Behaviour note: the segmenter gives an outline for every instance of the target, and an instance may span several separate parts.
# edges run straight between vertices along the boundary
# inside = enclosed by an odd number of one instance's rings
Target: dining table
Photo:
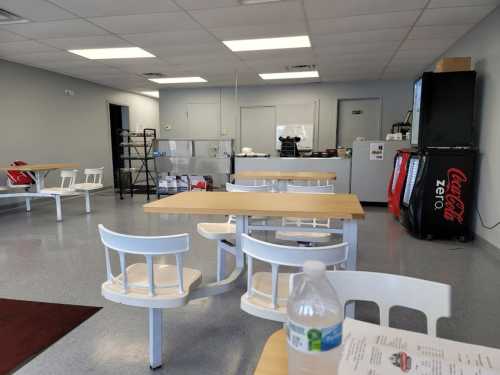
[[[277,183],[279,187],[278,191],[284,191],[287,183],[294,181],[301,181],[309,184],[314,183],[324,183],[329,184],[336,180],[336,172],[306,171],[281,171],[263,170],[259,171],[255,171],[244,171],[236,172],[233,176],[234,179],[239,182],[243,180],[250,180],[255,182],[260,181]]]

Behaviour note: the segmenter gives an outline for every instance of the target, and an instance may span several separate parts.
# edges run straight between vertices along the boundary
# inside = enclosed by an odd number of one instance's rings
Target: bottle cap
[[[304,273],[308,275],[313,277],[322,275],[326,271],[326,267],[324,263],[319,261],[306,261],[303,267]]]

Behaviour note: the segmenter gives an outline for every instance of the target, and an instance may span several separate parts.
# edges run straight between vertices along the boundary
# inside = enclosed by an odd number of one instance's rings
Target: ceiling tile
[[[466,25],[459,25],[437,26],[420,26],[414,27],[408,36],[408,39],[418,39],[422,40],[427,39],[434,39],[438,38],[443,39],[457,39],[466,33],[473,25],[468,24]]]
[[[193,55],[197,55],[198,56],[206,54],[217,54],[230,56],[231,52],[220,42],[208,42],[210,43],[197,44],[175,45],[168,46],[148,47],[148,51],[152,53],[158,57],[163,57],[167,59],[177,57]]]
[[[59,51],[55,48],[31,40],[27,41],[4,43],[0,43],[0,56],[14,56],[22,54],[34,53],[43,52],[48,52],[52,51],[55,52]]]
[[[381,72],[377,71],[372,72],[368,72],[350,73],[343,73],[325,74],[322,78],[322,82],[340,82],[361,81],[378,80],[380,76]]]
[[[148,47],[165,48],[172,46],[208,43],[218,41],[214,37],[204,30],[201,29],[197,30],[189,30],[151,33],[131,34],[127,34],[121,35],[123,38],[142,47]]]
[[[428,8],[454,7],[463,6],[469,6],[492,5],[500,5],[500,0],[431,0],[430,4],[429,4]]]
[[[342,44],[326,45],[319,47],[314,48],[315,53],[320,56],[322,55],[341,54],[363,53],[376,52],[395,52],[400,45],[401,41],[386,41],[382,42],[362,43],[346,44]]]
[[[344,33],[373,30],[395,28],[409,27],[413,25],[421,11],[419,10],[413,10],[415,11],[396,12],[376,14],[327,19],[315,19],[310,22],[311,34],[338,33]]]
[[[283,23],[284,20],[291,23],[299,21],[304,22],[304,15],[300,3],[296,2],[285,1],[281,2],[247,6],[241,6],[218,9],[210,9],[191,11],[190,14],[201,24],[208,29],[222,27],[267,25],[275,23]]]
[[[426,9],[417,23],[416,26],[441,25],[452,25],[471,24],[479,22],[483,18],[492,11],[495,7],[493,4],[488,6],[462,7]]]
[[[439,56],[445,51],[445,48],[437,48],[435,49],[431,48],[426,49],[409,49],[399,50],[395,55],[393,61],[409,60],[418,61],[427,61],[436,59]]]
[[[58,63],[72,61],[84,61],[84,59],[80,57],[70,53],[61,51],[55,52],[42,52],[19,55],[14,56],[11,58],[15,61],[27,64],[39,64],[42,62],[48,63],[49,62],[53,62]]]
[[[97,48],[101,48],[124,47],[131,46],[131,43],[123,40],[113,35],[105,35],[101,36],[97,36],[74,38],[61,38],[40,40],[44,43],[60,49],[76,49]]]
[[[128,34],[149,33],[165,31],[174,31],[194,29],[200,28],[200,26],[195,22],[184,12],[171,12],[169,13],[164,13],[141,15],[118,16],[108,17],[98,17],[88,19],[92,22],[114,33],[121,34]]]
[[[411,40],[405,40],[403,44],[401,45],[400,50],[416,50],[420,49],[424,50],[433,49],[446,49],[452,45],[455,41],[455,39],[438,39],[422,40],[415,39]]]
[[[107,32],[96,26],[82,19],[71,19],[73,20],[56,21],[35,23],[15,24],[2,26],[2,28],[15,32],[29,38],[36,39],[65,38],[80,37],[98,35],[105,35]]]
[[[314,58],[314,54],[311,48],[297,48],[295,49],[275,50],[257,51],[253,51],[239,52],[235,53],[238,57],[245,61],[278,58],[290,60],[289,64],[299,64],[303,61],[310,60]]]
[[[179,8],[171,0],[119,0],[121,1],[112,0],[50,0],[53,2],[68,10],[77,14],[82,17],[112,16],[142,14],[157,13],[179,11]]]
[[[336,44],[345,44],[364,43],[377,42],[398,41],[402,41],[407,34],[410,28],[397,28],[393,29],[375,30],[372,31],[356,32],[340,34],[326,34],[314,35],[311,37],[312,43],[314,48],[318,48],[327,47]]]
[[[166,73],[170,69],[170,65],[160,59],[156,59],[122,59],[110,60],[106,62],[106,65],[117,68],[121,70],[126,72],[140,74],[150,72]]]
[[[245,62],[250,68],[257,72],[281,72],[285,71],[287,66],[292,65],[304,65],[317,64],[317,59],[313,56],[305,56],[295,59],[285,58],[281,57],[262,59],[249,60]]]
[[[30,20],[39,22],[70,19],[78,17],[71,13],[66,11],[59,7],[48,2],[39,0],[0,0],[0,8],[5,9],[22,17]]]
[[[307,26],[305,20],[288,23],[275,23],[271,24],[239,26],[223,27],[210,28],[209,31],[214,35],[221,40],[249,39],[299,35],[308,34]]]
[[[204,9],[208,9],[224,7],[232,7],[236,6],[240,4],[238,0],[176,0],[177,4],[185,9],[191,10]]]
[[[5,30],[0,30],[0,43],[12,42],[19,41],[28,40],[22,36],[15,34]]]
[[[338,0],[305,0],[306,13],[309,19],[313,19],[346,17],[365,14],[373,14],[391,12],[410,10],[423,9],[428,0],[358,0],[354,1]]]

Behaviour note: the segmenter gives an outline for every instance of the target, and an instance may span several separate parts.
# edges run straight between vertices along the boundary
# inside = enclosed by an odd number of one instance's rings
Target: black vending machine
[[[405,186],[401,195],[401,208],[400,221],[412,234],[419,238],[456,238],[465,242],[472,238],[471,222],[473,203],[476,153],[474,138],[473,118],[475,79],[475,71],[446,73],[426,73],[414,84],[413,122],[411,135],[413,150],[408,162]]]

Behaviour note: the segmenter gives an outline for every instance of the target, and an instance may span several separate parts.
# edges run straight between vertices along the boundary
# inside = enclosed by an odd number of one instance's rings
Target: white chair
[[[309,246],[313,243],[328,243],[331,239],[331,234],[322,232],[290,231],[277,231],[275,235],[276,239],[295,242]],[[314,194],[334,194],[334,185],[312,186],[304,186],[288,184],[286,191],[291,193]],[[308,220],[309,219],[293,218],[282,218],[282,225],[285,226],[291,225],[299,227],[308,227],[317,228],[319,227],[330,228],[330,220],[319,220],[315,218]]]
[[[198,233],[204,238],[217,241],[217,281],[223,280],[226,274],[225,267],[225,251],[235,255],[234,245],[228,241],[235,239],[236,230],[235,219],[233,216],[229,216],[228,221],[224,223],[198,223],[197,228]],[[229,192],[268,192],[272,191],[272,185],[249,186],[226,183],[226,190]],[[254,218],[252,219],[263,220],[266,218]]]
[[[389,314],[392,307],[399,306],[409,308],[423,312],[427,319],[427,333],[435,337],[438,318],[451,316],[451,287],[446,284],[398,275],[359,271],[327,271],[327,277],[335,289],[342,304],[352,301],[370,301],[378,304],[380,315],[380,325],[389,327]],[[290,279],[290,290],[293,290],[293,285],[302,274],[295,274]]]
[[[85,196],[86,208],[86,213],[90,213],[91,211],[90,193],[103,188],[102,180],[104,167],[99,168],[93,168],[95,169],[88,168],[84,170],[85,181],[84,183],[74,184],[74,190],[83,192]]]
[[[292,247],[269,243],[256,239],[244,234],[242,242],[242,250],[247,256],[248,269],[247,280],[247,291],[241,298],[241,309],[250,314],[265,319],[286,322],[286,306],[289,295],[288,291],[289,279],[292,273],[279,273],[279,266],[302,267],[305,262],[309,260],[321,261],[328,266],[337,266],[346,262],[348,254],[348,243],[343,243],[321,247],[308,248],[300,247]],[[258,272],[253,274],[253,259],[255,259],[271,264],[271,272]]]
[[[41,189],[40,192],[50,195],[54,198],[56,203],[56,207],[57,221],[62,221],[62,211],[61,196],[70,196],[79,195],[80,193],[75,190],[74,187],[77,178],[78,170],[61,170],[60,175],[61,179],[61,183],[59,187],[52,187]]]
[[[183,267],[183,255],[189,251],[189,235],[185,234],[166,236],[157,236],[151,237],[120,234],[109,230],[100,223],[99,228],[101,240],[105,246],[107,281],[102,284],[101,291],[104,298],[114,302],[137,307],[144,307],[149,309],[149,349],[150,365],[153,370],[162,366],[162,350],[163,326],[162,309],[179,307],[187,304],[190,291],[201,283],[201,274],[199,270]],[[116,251],[119,256],[121,273],[115,277],[112,273],[110,250]],[[154,264],[154,256],[176,255],[176,265],[160,264]],[[126,254],[144,255],[146,263],[137,263],[127,266],[126,259]]]

